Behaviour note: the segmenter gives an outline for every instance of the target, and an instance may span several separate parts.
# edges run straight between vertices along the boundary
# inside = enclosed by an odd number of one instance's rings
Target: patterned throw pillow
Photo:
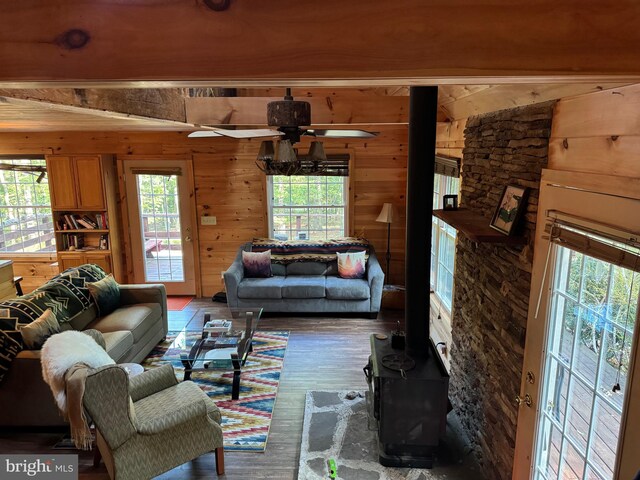
[[[6,300],[0,303],[0,330],[17,342],[22,347],[22,337],[19,331],[23,326],[32,322],[39,318],[48,309],[53,310],[56,314],[61,311],[62,305],[45,292],[37,290],[33,292],[17,298]]]
[[[244,269],[244,276],[250,278],[264,278],[272,276],[271,265],[271,251],[269,250],[263,252],[250,252],[242,251],[242,258]]]
[[[99,315],[104,316],[112,312],[120,306],[120,292],[119,285],[110,273],[109,275],[96,282],[87,283],[87,286],[93,299],[97,306]]]
[[[342,253],[337,253],[338,273],[341,278],[356,279],[360,279],[364,277],[366,269],[366,264],[365,251],[360,252]]]
[[[47,339],[52,335],[61,331],[60,325],[51,309],[47,309],[40,317],[31,323],[22,327],[21,332],[22,337],[25,347],[32,350],[39,350]]]
[[[67,275],[61,275],[48,282],[38,289],[38,291],[47,293],[51,298],[59,303],[62,308],[53,310],[60,323],[67,322],[91,306],[91,297],[89,291],[86,287],[86,280],[81,277],[71,277]]]

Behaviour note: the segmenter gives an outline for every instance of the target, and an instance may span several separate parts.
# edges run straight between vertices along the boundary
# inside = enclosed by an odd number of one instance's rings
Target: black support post
[[[436,140],[438,87],[411,87],[410,94],[409,135],[407,176],[406,215],[406,275],[405,322],[407,354],[413,357],[427,357],[429,350],[429,301],[431,246],[431,219],[432,215]]]

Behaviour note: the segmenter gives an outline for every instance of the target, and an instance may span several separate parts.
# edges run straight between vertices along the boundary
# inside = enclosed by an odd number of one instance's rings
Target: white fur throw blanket
[[[78,369],[73,366],[95,368],[115,363],[103,348],[92,338],[88,335],[77,331],[66,331],[51,336],[42,347],[41,356],[42,373],[44,379],[50,387],[57,405],[64,417],[70,421],[72,437],[79,448],[90,448],[90,442],[87,437],[89,435],[82,405],[82,398],[84,391],[84,380],[87,375],[71,375]],[[75,378],[75,384],[67,383],[68,378]]]

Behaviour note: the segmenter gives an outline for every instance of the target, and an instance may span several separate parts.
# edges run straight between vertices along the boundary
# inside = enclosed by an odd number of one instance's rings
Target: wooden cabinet
[[[63,271],[69,268],[79,266],[88,263],[96,264],[102,268],[106,273],[112,273],[110,252],[58,252],[58,259],[60,271]]]
[[[53,209],[82,210],[100,210],[105,209],[105,199],[103,181],[102,164],[100,156],[48,156],[47,161],[47,171]]]
[[[126,282],[125,274],[122,262],[120,223],[120,208],[118,202],[118,184],[115,157],[107,155],[74,155],[70,156],[47,156],[47,170],[55,228],[58,263],[60,271],[87,263],[95,264],[101,267],[108,273],[112,273],[119,282]]]

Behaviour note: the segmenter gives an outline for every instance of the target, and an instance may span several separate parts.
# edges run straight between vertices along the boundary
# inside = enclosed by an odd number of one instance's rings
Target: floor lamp
[[[391,203],[384,203],[381,211],[379,215],[376,220],[377,222],[386,223],[388,231],[387,234],[386,268],[386,271],[385,271],[387,283],[390,281],[390,261],[391,257],[390,250],[390,228],[395,216],[395,209]]]

